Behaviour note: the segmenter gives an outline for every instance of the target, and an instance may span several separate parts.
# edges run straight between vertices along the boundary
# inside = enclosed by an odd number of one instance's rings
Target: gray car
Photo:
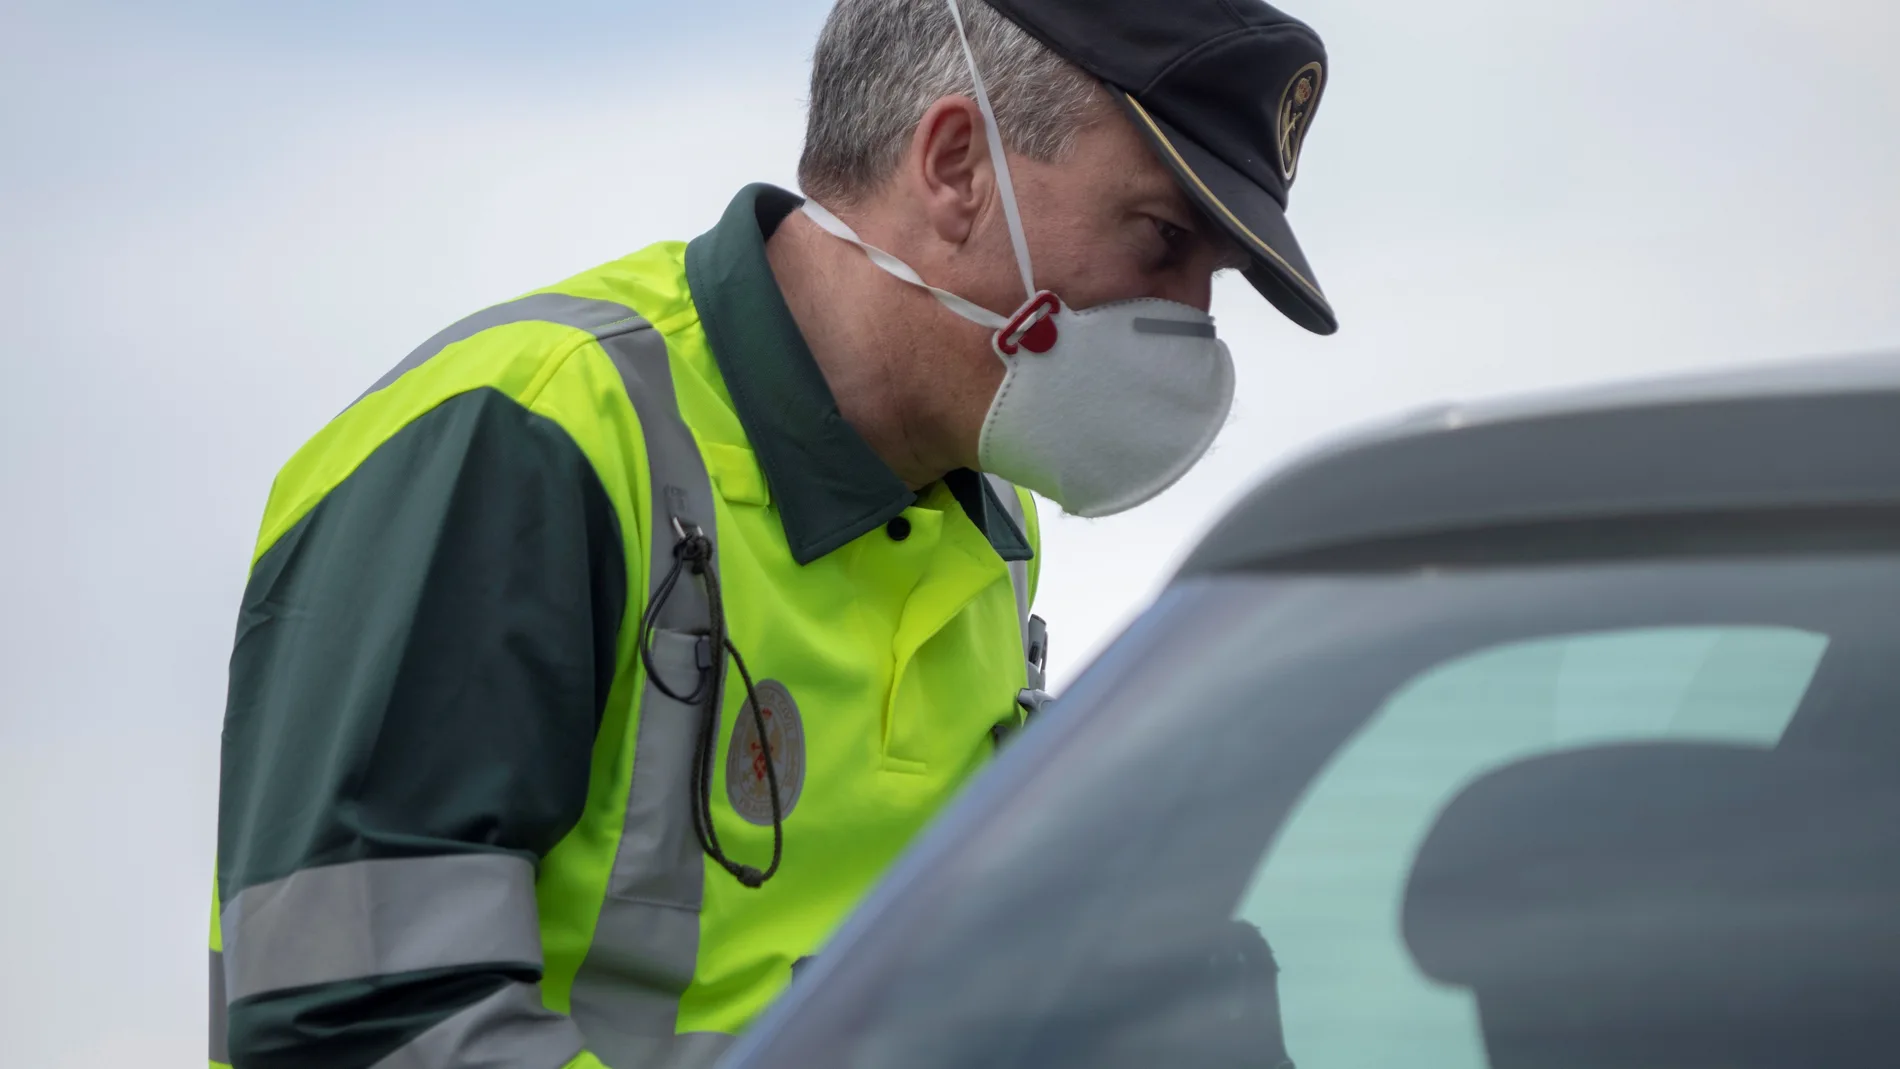
[[[730,1069],[1119,1069],[1125,1067],[1360,1069],[1816,1069],[1900,1065],[1900,359],[1863,357],[1433,412],[1323,448],[1265,482],[1207,538],[1162,597],[1028,730],[908,857],[724,1064]]]

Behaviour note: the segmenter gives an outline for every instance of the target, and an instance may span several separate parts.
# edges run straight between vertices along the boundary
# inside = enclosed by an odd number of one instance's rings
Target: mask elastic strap
[[[1027,297],[1033,300],[1037,294],[1030,257],[997,120],[966,32],[958,0],[947,0],[973,80],[976,98],[986,124],[986,132],[1006,221]]]
[[[814,200],[807,199],[802,208],[803,213],[828,233],[862,250],[875,265],[899,279],[928,291],[955,314],[993,331],[1000,330],[1010,322],[1007,318],[957,295],[930,285],[923,280],[914,269],[897,257],[862,240],[851,227]]]

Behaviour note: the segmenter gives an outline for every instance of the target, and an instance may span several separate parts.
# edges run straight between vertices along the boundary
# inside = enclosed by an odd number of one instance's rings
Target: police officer
[[[472,316],[427,340],[303,447],[274,481],[240,613],[224,732],[212,952],[212,1061],[244,1067],[703,1066],[770,1000],[897,853],[983,763],[1039,690],[1034,491],[1073,515],[1103,516],[1146,502],[1200,458],[1229,413],[1233,365],[1207,314],[1213,274],[1235,268],[1292,320],[1325,334],[1335,319],[1285,221],[1284,206],[1328,73],[1318,37],[1257,0],[837,0],[816,51],[800,196],[761,184],[742,189],[716,227],[690,243],[662,243]]]

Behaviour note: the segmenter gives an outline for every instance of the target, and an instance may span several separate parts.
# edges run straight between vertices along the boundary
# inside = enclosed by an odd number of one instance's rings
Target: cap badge
[[[1284,178],[1290,183],[1296,175],[1303,143],[1323,89],[1324,67],[1317,61],[1304,66],[1291,80],[1284,91],[1278,114],[1278,141],[1281,170]]]

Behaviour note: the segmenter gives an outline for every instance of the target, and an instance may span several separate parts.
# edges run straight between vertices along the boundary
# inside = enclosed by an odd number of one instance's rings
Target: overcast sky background
[[[0,1062],[47,1067],[188,1065],[204,1055],[204,950],[224,669],[249,553],[272,474],[298,445],[416,343],[462,315],[661,239],[696,236],[748,180],[791,181],[801,134],[805,66],[826,0],[738,0],[125,2],[0,0],[0,353],[9,390],[0,435]],[[1046,523],[1042,598],[1060,683],[1152,595],[1193,540],[1262,472],[1337,427],[1440,400],[1767,359],[1900,347],[1900,7],[1887,0],[1618,0],[1569,5],[1505,0],[1286,0],[1328,39],[1334,76],[1307,148],[1292,217],[1345,328],[1318,340],[1283,322],[1236,279],[1217,292],[1215,312],[1240,364],[1237,414],[1208,463],[1159,501],[1125,518]]]

